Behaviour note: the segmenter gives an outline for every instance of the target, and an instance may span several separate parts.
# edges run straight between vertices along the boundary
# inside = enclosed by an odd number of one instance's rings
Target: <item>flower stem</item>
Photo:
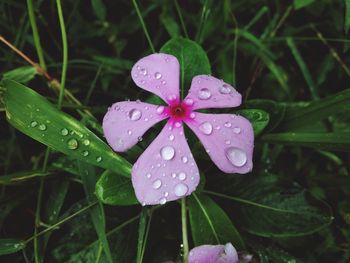
[[[183,258],[184,258],[183,262],[186,263],[188,262],[188,257],[189,249],[187,233],[187,213],[186,198],[182,198],[181,201],[181,212],[182,230],[183,248]]]
[[[152,42],[148,32],[141,13],[137,3],[136,0],[133,0],[133,4],[134,6],[139,19],[144,32],[148,42],[149,42],[150,47],[153,53],[155,53],[155,50]]]

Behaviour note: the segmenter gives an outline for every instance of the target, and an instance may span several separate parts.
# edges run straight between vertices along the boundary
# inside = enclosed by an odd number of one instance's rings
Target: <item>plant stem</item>
[[[42,48],[40,40],[40,35],[39,37],[38,29],[34,13],[33,5],[33,1],[31,0],[27,0],[27,5],[29,17],[33,34],[34,42],[36,50],[39,60],[40,67],[45,70],[46,70],[46,66],[45,62]]]
[[[136,0],[133,0],[133,4],[134,6],[139,19],[144,32],[151,49],[154,54],[155,52],[155,50],[152,42],[148,32],[141,13],[137,3]]]
[[[60,86],[60,90],[58,102],[58,108],[60,109],[62,104],[65,88],[68,60],[68,51],[67,36],[66,32],[64,19],[62,9],[61,2],[60,0],[56,0],[58,14],[60,25],[62,39],[63,51],[63,59],[61,77]]]
[[[182,230],[183,248],[183,253],[184,263],[187,263],[188,261],[188,257],[189,249],[187,233],[187,213],[186,198],[182,198],[181,201],[181,212]]]
[[[189,39],[189,36],[184,22],[181,11],[180,7],[177,0],[174,1],[175,5],[180,21],[182,28],[186,38]]]

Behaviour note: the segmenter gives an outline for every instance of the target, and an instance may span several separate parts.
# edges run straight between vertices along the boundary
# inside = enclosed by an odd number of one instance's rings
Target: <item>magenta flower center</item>
[[[167,113],[169,116],[172,122],[180,122],[185,121],[192,118],[190,117],[193,116],[194,113],[192,113],[192,104],[190,100],[190,102],[185,100],[184,102],[177,101],[169,104],[169,106],[167,109]]]

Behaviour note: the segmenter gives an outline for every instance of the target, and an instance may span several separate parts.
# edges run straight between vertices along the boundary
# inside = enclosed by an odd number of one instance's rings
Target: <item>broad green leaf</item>
[[[122,177],[115,173],[109,171],[105,171],[102,175],[97,182],[96,187],[96,196],[102,203],[112,205],[129,205],[138,204],[131,181],[129,178]]]
[[[238,232],[228,216],[212,199],[205,195],[192,194],[188,200],[188,204],[190,219],[192,234],[195,246],[206,244],[224,244],[230,241],[236,248],[240,249],[244,248],[244,244]]]
[[[296,9],[300,9],[309,5],[311,4],[316,0],[294,0],[294,8]]]
[[[202,47],[195,42],[191,40],[179,37],[173,38],[164,44],[160,50],[160,52],[167,53],[175,56],[178,60],[180,65],[181,79],[181,97],[186,96],[187,92],[190,87],[191,83],[193,77],[197,75],[207,74],[211,74],[211,69],[209,61],[206,52],[202,48]]]
[[[108,260],[108,262],[113,263],[113,261],[109,244],[106,234],[106,228],[105,215],[103,206],[100,202],[98,205],[94,206],[89,209],[90,215],[101,245],[103,249]],[[94,192],[97,179],[96,171],[95,167],[89,164],[79,161],[78,164],[79,170],[82,180],[86,197],[89,203],[93,203],[96,199]]]
[[[25,243],[21,240],[17,239],[0,239],[0,255],[5,255],[15,253],[21,250],[25,247]]]
[[[9,79],[25,84],[34,78],[37,73],[37,71],[34,67],[30,66],[23,66],[4,73],[2,78],[5,79]]]
[[[75,158],[103,168],[112,170],[120,174],[128,177],[130,176],[131,166],[126,160],[114,153],[110,147],[78,121],[67,114],[59,110],[42,96],[21,84],[11,80],[4,80],[3,84],[6,89],[4,97],[5,106],[7,119],[11,125],[32,138],[56,150]]]
[[[250,121],[253,127],[255,136],[259,135],[265,128],[268,125],[269,121],[269,114],[266,112],[262,110],[256,109],[247,109],[245,110],[241,110],[237,111],[237,114],[241,115],[246,118]]]
[[[285,118],[282,124],[285,130],[292,130],[301,127],[306,126],[317,121],[322,120],[331,115],[340,113],[349,109],[350,107],[350,89],[347,89],[336,94],[330,96],[308,104],[307,106],[303,107],[287,108]]]
[[[297,146],[309,147],[318,149],[329,150],[350,152],[350,133],[294,133],[275,133],[267,134],[262,137],[262,141],[269,143],[278,144]]]
[[[106,18],[106,7],[103,2],[103,0],[91,0],[91,3],[96,16],[101,20],[105,20]]]
[[[347,34],[349,30],[350,26],[350,0],[344,0],[345,6],[345,11],[344,28],[345,34]]]

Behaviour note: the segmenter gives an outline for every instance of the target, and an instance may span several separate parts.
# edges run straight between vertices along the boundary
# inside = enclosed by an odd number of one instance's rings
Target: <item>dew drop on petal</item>
[[[167,202],[166,198],[161,198],[159,201],[160,206],[161,205],[163,205]]]
[[[225,140],[225,144],[228,145],[232,142],[229,140]]]
[[[146,176],[148,179],[151,178],[151,173],[147,173]]]
[[[211,123],[207,122],[203,122],[201,125],[200,123],[199,130],[202,132],[207,135],[210,135],[212,132],[213,128]]]
[[[231,147],[226,149],[226,156],[231,163],[235,166],[237,167],[241,167],[246,164],[247,160],[247,156],[245,152],[241,149],[236,147]]]
[[[176,178],[176,173],[173,173],[171,174],[172,178]]]
[[[156,79],[160,79],[162,76],[163,75],[159,72],[156,72],[154,75],[154,76]]]
[[[140,119],[142,115],[142,112],[140,110],[136,109],[131,109],[133,110],[130,110],[128,115],[130,119],[130,120],[135,121],[136,121]]]
[[[194,119],[196,115],[194,115],[196,114],[192,112],[191,114],[190,112],[190,118],[193,119]]]
[[[185,156],[184,155],[181,159],[183,163],[187,163],[188,162],[188,158]]]
[[[181,123],[180,122],[176,122],[175,125],[175,127],[179,128],[180,126],[181,128]]]
[[[165,79],[164,81],[163,79],[161,82],[162,85],[165,85],[166,83]]]
[[[141,68],[143,69],[140,69],[140,73],[145,76],[146,74],[147,76],[147,70],[145,68]]]
[[[124,144],[124,140],[120,138],[117,138],[116,141],[115,145],[118,147],[122,147]]]
[[[193,99],[189,98],[185,100],[185,104],[190,106],[193,105]]]
[[[175,137],[172,133],[170,136],[169,134],[169,140],[172,141],[176,138]]]
[[[163,113],[164,109],[164,106],[158,106],[156,110],[157,113],[159,114]]]
[[[183,181],[184,180],[186,179],[186,174],[184,172],[180,172],[178,175],[179,180]]]
[[[177,184],[175,187],[174,192],[176,196],[181,197],[185,195],[188,191],[188,186],[184,184],[180,183],[181,184]]]
[[[73,150],[77,149],[79,145],[77,140],[73,138],[71,139],[69,139],[67,143],[69,149]]]
[[[64,128],[61,130],[61,135],[65,136],[68,135],[69,132],[68,129]]]
[[[160,152],[161,156],[163,159],[168,161],[169,160],[173,159],[175,155],[175,149],[171,146],[166,146],[162,148]]]
[[[233,125],[229,122],[225,122],[224,126],[228,128],[229,128]]]
[[[132,131],[130,130],[128,130],[127,133],[128,135],[132,135]]]
[[[222,94],[229,94],[233,91],[232,90],[227,84],[223,84],[223,85],[219,87],[219,92]]]
[[[152,183],[152,187],[155,189],[159,189],[160,188],[162,184],[161,180],[158,179],[156,180]]]
[[[242,131],[241,130],[239,127],[235,127],[234,129],[233,127],[233,132],[237,134],[238,134]]]
[[[211,96],[211,91],[210,93],[209,89],[205,88],[203,88],[199,90],[198,95],[199,99],[202,100],[206,100],[210,98]]]

